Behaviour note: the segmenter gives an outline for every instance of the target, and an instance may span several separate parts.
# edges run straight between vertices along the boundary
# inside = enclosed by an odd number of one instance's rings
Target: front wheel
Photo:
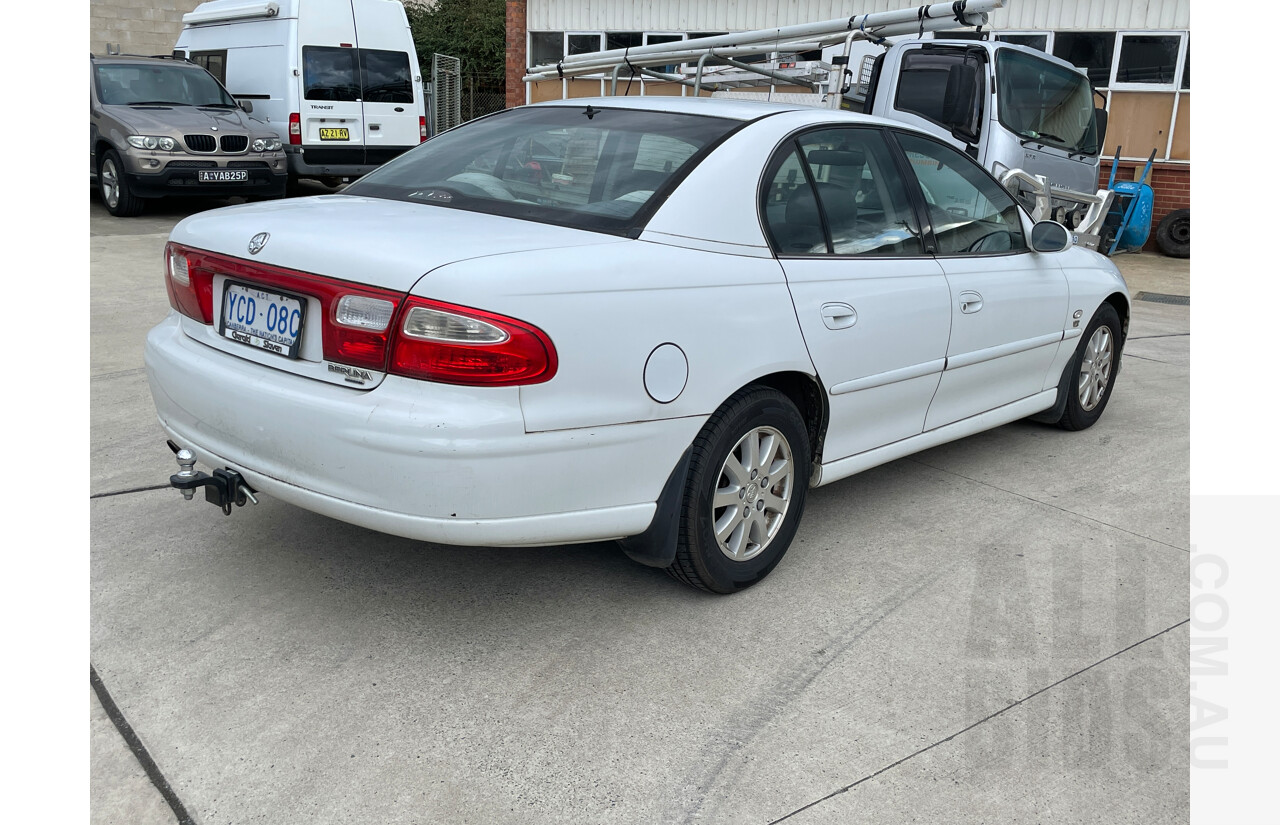
[[[119,217],[130,217],[139,215],[143,207],[142,199],[134,195],[123,172],[123,165],[116,150],[107,150],[99,161],[98,174],[98,181],[103,202],[110,214]]]
[[[692,586],[715,593],[731,593],[759,582],[780,562],[795,534],[804,506],[811,466],[810,446],[806,424],[795,404],[783,394],[768,387],[749,387],[733,395],[709,420],[694,442],[680,513],[679,540],[675,560],[667,570],[673,577]]]
[[[1121,323],[1116,309],[1110,303],[1102,303],[1086,328],[1073,363],[1072,379],[1067,385],[1068,399],[1058,425],[1067,430],[1083,430],[1093,425],[1101,416],[1109,400],[1114,384],[1113,380],[1120,356],[1121,336]]]

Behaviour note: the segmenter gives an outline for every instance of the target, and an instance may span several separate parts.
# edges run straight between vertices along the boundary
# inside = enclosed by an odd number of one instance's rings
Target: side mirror
[[[248,114],[252,113],[253,109],[252,101],[246,100],[239,100],[238,103],[240,107],[244,112]]]
[[[1097,140],[1096,145],[1102,148],[1105,144],[1105,137],[1107,128],[1108,114],[1106,108],[1097,108],[1095,111],[1095,118],[1097,134]]]
[[[1072,236],[1065,226],[1054,221],[1043,220],[1033,224],[1031,235],[1031,246],[1037,252],[1048,253],[1061,252],[1072,246],[1073,242]]]

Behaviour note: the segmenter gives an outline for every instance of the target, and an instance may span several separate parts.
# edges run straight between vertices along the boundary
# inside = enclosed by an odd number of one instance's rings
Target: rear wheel
[[[794,536],[803,511],[811,464],[807,427],[796,406],[784,394],[767,387],[750,387],[736,393],[708,421],[694,443],[680,514],[679,541],[676,557],[668,572],[683,583],[715,593],[731,593],[759,582],[780,562]]]
[[[1067,430],[1083,430],[1093,425],[1102,414],[1109,400],[1113,387],[1113,379],[1120,354],[1121,326],[1117,311],[1110,303],[1103,303],[1091,320],[1082,337],[1081,345],[1076,354],[1072,373],[1073,379],[1068,382],[1067,390],[1069,394],[1064,412],[1057,424]]]
[[[99,161],[98,174],[99,189],[105,206],[112,215],[120,217],[131,217],[141,213],[143,206],[143,200],[132,193],[123,172],[123,165],[116,150],[107,150]]]

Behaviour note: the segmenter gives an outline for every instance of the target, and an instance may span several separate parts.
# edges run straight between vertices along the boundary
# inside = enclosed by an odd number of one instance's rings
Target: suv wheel
[[[133,194],[123,173],[123,165],[116,150],[107,150],[99,160],[98,179],[101,196],[108,211],[113,215],[119,217],[131,217],[141,213],[143,206],[142,199]]]

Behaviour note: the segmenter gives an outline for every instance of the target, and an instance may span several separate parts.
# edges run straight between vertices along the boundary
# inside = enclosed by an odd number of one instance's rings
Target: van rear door
[[[420,142],[420,115],[425,115],[421,79],[411,32],[401,3],[357,1],[353,5],[359,51],[363,96],[364,138],[368,163],[381,164]]]
[[[300,104],[300,125],[304,159],[310,165],[341,165],[365,163],[364,135],[365,131],[355,21],[350,0],[312,0],[300,10],[297,33],[301,53],[302,97]]]

